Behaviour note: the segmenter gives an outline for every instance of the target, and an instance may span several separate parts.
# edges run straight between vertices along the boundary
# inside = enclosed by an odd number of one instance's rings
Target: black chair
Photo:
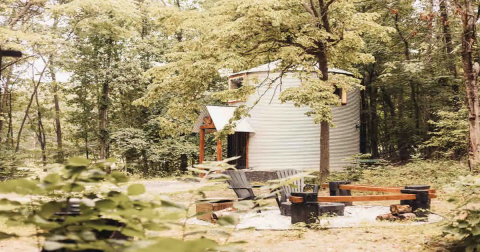
[[[279,205],[280,210],[282,215],[290,216],[291,214],[290,207],[291,209],[291,204],[288,200],[292,192],[304,192],[307,187],[313,187],[313,192],[318,194],[319,186],[314,184],[306,184],[304,178],[300,178],[300,179],[293,181],[294,187],[287,185],[282,186],[279,188],[280,192],[280,199],[277,200]],[[295,175],[299,173],[299,170],[288,169],[286,170],[277,170],[277,179],[286,179]]]
[[[227,180],[230,189],[233,189],[240,201],[241,200],[246,200],[269,199],[274,198],[277,200],[277,204],[279,204],[277,195],[275,194],[269,195],[265,197],[259,197],[254,194],[252,186],[247,179],[244,171],[236,170],[227,170],[221,173],[229,176],[229,179]]]

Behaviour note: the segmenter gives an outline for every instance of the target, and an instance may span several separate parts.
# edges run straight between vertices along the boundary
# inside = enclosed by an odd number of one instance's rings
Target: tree
[[[170,100],[167,114],[161,119],[165,129],[171,133],[189,129],[183,123],[193,121],[207,91],[217,91],[222,82],[219,70],[224,69],[240,70],[276,60],[281,59],[280,67],[281,77],[284,73],[301,68],[305,70],[298,75],[305,83],[302,87],[286,89],[280,98],[284,101],[292,101],[298,106],[309,106],[313,109],[309,114],[316,122],[321,124],[321,179],[328,175],[328,134],[332,119],[330,106],[339,104],[338,98],[333,94],[334,85],[348,89],[359,84],[355,79],[347,76],[328,76],[328,67],[338,67],[358,74],[353,65],[374,61],[370,54],[363,53],[364,45],[362,35],[369,34],[383,40],[388,40],[387,29],[374,21],[380,16],[375,13],[358,13],[354,2],[340,0],[320,1],[289,0],[271,1],[248,0],[244,1],[211,0],[202,2],[199,10],[180,11],[172,6],[166,15],[166,23],[171,24],[168,31],[173,34],[182,29],[183,40],[167,56],[167,63],[150,71],[153,83],[148,92],[139,102],[144,105],[151,105],[161,97],[168,96]],[[223,92],[216,96],[225,101],[233,95]],[[245,86],[241,88],[252,93],[252,87]],[[267,85],[274,84],[267,80]]]
[[[480,160],[480,151],[479,147],[480,141],[480,109],[478,85],[478,75],[480,71],[480,67],[479,63],[475,61],[474,53],[475,53],[474,47],[476,42],[476,26],[480,13],[475,14],[474,9],[474,2],[471,0],[466,0],[461,4],[457,2],[457,8],[459,9],[463,26],[462,33],[462,64],[464,75],[464,83],[466,94],[466,101],[469,114],[469,165],[471,169],[477,168],[478,163]]]

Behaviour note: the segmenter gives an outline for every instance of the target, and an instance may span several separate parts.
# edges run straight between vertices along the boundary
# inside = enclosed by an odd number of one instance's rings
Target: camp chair
[[[237,196],[241,200],[267,199],[274,198],[277,200],[277,203],[280,207],[280,203],[276,194],[267,196],[268,197],[263,197],[259,198],[254,194],[252,185],[248,181],[244,171],[234,170],[227,170],[222,173],[231,177],[227,180],[230,189],[233,189]]]
[[[288,200],[292,192],[305,192],[306,187],[313,187],[313,193],[318,193],[319,188],[318,185],[310,184],[305,184],[305,179],[301,178],[293,182],[294,187],[287,185],[282,186],[279,188],[280,192],[280,199],[276,200],[279,202],[279,207],[282,215],[290,216],[290,212],[291,204]],[[288,169],[286,170],[277,170],[277,179],[285,179],[289,177],[293,176],[299,173],[299,170]]]

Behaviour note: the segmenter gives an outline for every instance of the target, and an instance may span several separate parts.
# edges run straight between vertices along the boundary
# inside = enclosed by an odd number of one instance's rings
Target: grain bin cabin
[[[245,118],[238,122],[234,134],[229,136],[227,140],[227,157],[241,156],[235,163],[238,169],[249,169],[263,171],[269,171],[285,169],[294,169],[301,170],[318,168],[320,164],[320,125],[314,123],[312,118],[304,114],[311,109],[307,107],[296,108],[291,102],[283,103],[279,100],[279,93],[287,88],[301,86],[301,81],[292,73],[288,73],[283,78],[281,88],[274,83],[269,89],[267,85],[258,85],[254,94],[249,96],[246,101],[230,101],[228,106],[205,106],[200,114],[193,131],[200,134],[200,163],[204,162],[205,134],[218,130],[222,130],[232,116],[237,106],[242,105],[252,106],[258,99],[259,101],[250,112],[251,118]],[[347,93],[340,89],[337,93],[341,100],[342,106],[332,108],[334,127],[330,131],[330,170],[340,170],[348,164],[347,158],[360,152],[360,133],[359,129],[360,111],[360,91],[355,89]],[[275,72],[275,63],[270,63],[249,70],[231,74],[228,79],[230,91],[244,85],[255,85],[252,80],[274,79],[281,73]],[[217,141],[217,160],[222,160],[222,142]],[[352,75],[351,73],[338,69],[330,69],[330,74],[339,74]]]

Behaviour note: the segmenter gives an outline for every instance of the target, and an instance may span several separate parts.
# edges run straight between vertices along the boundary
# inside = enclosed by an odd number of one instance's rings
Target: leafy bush
[[[380,168],[384,168],[388,161],[382,160],[371,160],[371,154],[356,154],[345,160],[349,161],[350,165],[344,167],[344,171],[340,172],[336,172],[332,174],[332,178],[337,181],[358,181],[363,178],[364,174],[366,170],[372,170]]]
[[[424,146],[434,148],[438,157],[452,158],[457,159],[464,157],[468,154],[468,129],[469,129],[467,117],[468,117],[468,112],[465,108],[461,108],[458,112],[440,111],[437,114],[440,120],[436,121],[428,121],[437,130],[430,132],[431,138],[423,144]]]
[[[198,237],[198,232],[186,233],[186,219],[192,217],[189,213],[189,206],[148,195],[143,184],[125,184],[129,181],[124,174],[118,171],[107,173],[113,163],[112,159],[102,163],[92,163],[88,160],[81,158],[73,158],[68,161],[66,166],[62,167],[42,179],[19,179],[6,181],[0,184],[0,193],[15,193],[21,195],[28,195],[31,200],[21,200],[1,199],[1,205],[0,216],[8,218],[7,224],[11,226],[27,224],[33,224],[37,229],[37,236],[45,237],[44,248],[48,251],[82,251],[86,250],[101,251],[204,251],[209,249],[222,250],[217,243],[212,240],[202,238],[196,239],[190,237]],[[183,239],[166,238],[158,236],[151,236],[152,233],[183,226]],[[0,233],[0,238],[11,238],[14,234]],[[230,166],[226,163],[218,162],[217,169]],[[76,212],[72,204],[75,198],[80,210]],[[235,220],[229,220],[225,223],[233,224]],[[197,192],[200,196],[204,194]],[[186,236],[190,238],[185,241]]]
[[[419,160],[400,166],[391,166],[393,165],[376,167],[363,170],[359,180],[355,183],[379,186],[394,186],[417,185],[429,185],[433,188],[437,189],[441,189],[446,185],[453,183],[459,176],[465,176],[470,174],[468,166],[460,162],[454,161],[433,161]],[[331,181],[353,180],[346,172],[333,172],[329,179]]]
[[[462,177],[456,182],[455,186],[451,188],[449,201],[456,204],[456,208],[452,211],[450,216],[451,218],[444,230],[444,234],[452,236],[460,240],[456,247],[471,252],[476,251],[480,251],[480,176],[468,176],[466,177]]]
[[[18,167],[22,164],[22,160],[14,151],[14,150],[3,145],[0,145],[0,180],[4,180],[14,178],[18,176],[22,176],[23,174],[18,171]]]

